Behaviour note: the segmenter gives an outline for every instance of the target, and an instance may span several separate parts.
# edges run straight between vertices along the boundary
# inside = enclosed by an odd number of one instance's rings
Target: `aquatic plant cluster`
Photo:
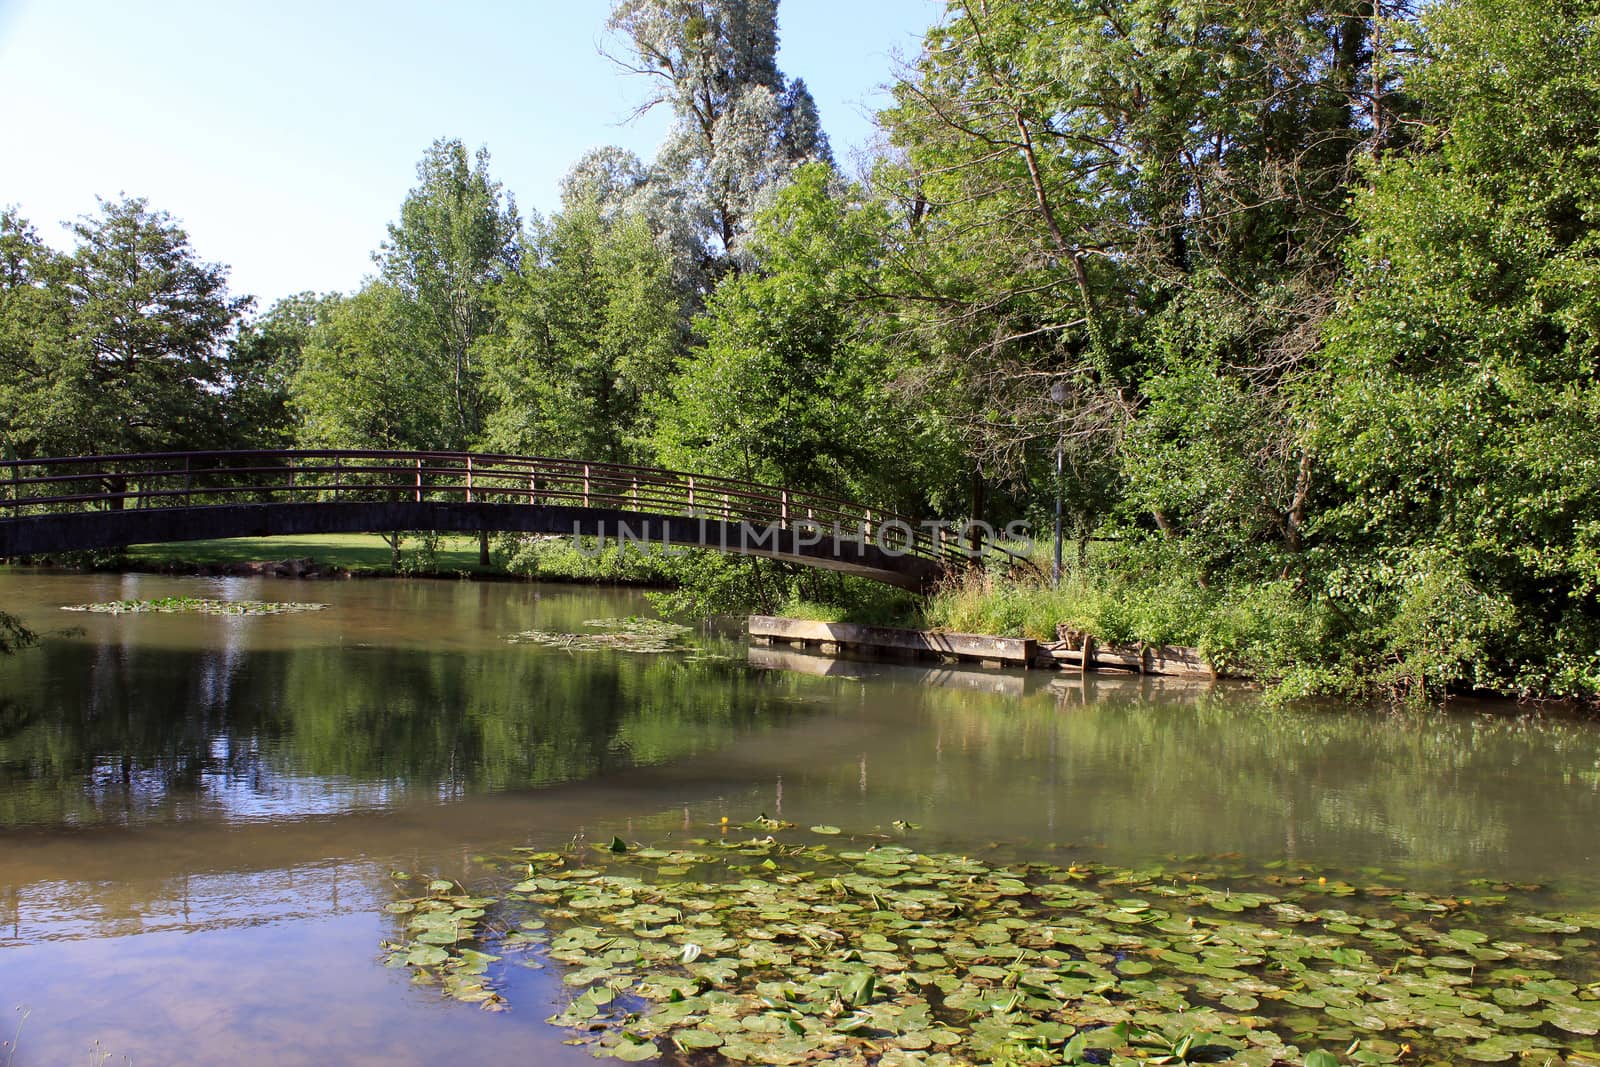
[[[487,864],[521,878],[489,896],[468,896],[451,882],[435,882],[428,895],[390,905],[408,920],[388,959],[461,999],[503,1008],[487,976],[497,957],[472,946],[492,939],[495,953],[521,952],[562,966],[571,997],[551,1020],[600,1055],[631,1060],[704,1053],[755,1064],[1099,1064],[1225,1062],[1249,1065],[1501,1062],[1600,1065],[1600,979],[1588,933],[1600,927],[1600,913],[1542,913],[1530,906],[1536,886],[1474,884],[1468,896],[1437,895],[1295,871],[1137,870],[1092,863],[993,862],[888,843],[789,841],[791,824],[761,817],[750,840],[692,841],[692,847],[640,848],[618,840],[588,852],[531,851]],[[478,926],[490,908],[499,933],[485,936]]]
[[[660,654],[687,650],[682,640],[693,632],[691,627],[656,619],[636,617],[583,620],[583,625],[590,631],[569,633],[534,630],[524,631],[507,636],[507,641],[514,644],[529,644],[575,651],[617,651],[646,654]]]
[[[156,599],[137,600],[132,599],[64,606],[62,610],[116,615],[150,613],[243,616],[273,615],[324,610],[329,605],[321,603],[291,602],[275,602],[251,600],[228,600],[182,596],[170,596]]]

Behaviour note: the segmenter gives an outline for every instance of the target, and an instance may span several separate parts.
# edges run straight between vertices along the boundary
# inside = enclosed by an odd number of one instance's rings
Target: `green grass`
[[[392,550],[379,534],[325,534],[223,539],[135,546],[126,553],[130,562],[167,566],[192,564],[202,566],[308,558],[321,565],[359,571],[390,571]],[[439,540],[437,567],[440,573],[501,573],[498,567],[481,568],[478,562],[478,538],[470,536],[442,536]],[[420,539],[407,539],[401,546],[402,564],[421,543]]]

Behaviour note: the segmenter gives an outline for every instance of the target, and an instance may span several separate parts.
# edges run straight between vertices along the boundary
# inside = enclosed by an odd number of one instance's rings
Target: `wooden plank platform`
[[[1091,637],[1080,637],[1075,641],[1040,642],[1030,639],[820,622],[756,615],[749,618],[748,633],[757,644],[784,643],[803,648],[811,647],[825,654],[849,651],[878,656],[933,657],[949,661],[977,661],[989,666],[1008,666],[1087,671],[1105,670],[1215,681],[1219,676],[1194,648],[1176,646],[1100,645]]]
[[[767,616],[750,616],[748,627],[750,636],[759,641],[779,641],[802,646],[817,645],[839,648],[885,650],[1005,666],[1033,667],[1038,649],[1037,642],[1032,639],[1001,637],[809,621]]]
[[[1147,674],[1200,678],[1213,680],[1218,676],[1196,649],[1178,646],[1105,646],[1094,643],[1091,637],[1087,642],[1089,655],[1088,670],[1111,669]],[[1050,642],[1040,645],[1041,666],[1084,670],[1084,647],[1072,647],[1068,642]]]

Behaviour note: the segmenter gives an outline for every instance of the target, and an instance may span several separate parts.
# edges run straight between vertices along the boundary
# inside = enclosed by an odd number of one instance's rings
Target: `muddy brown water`
[[[380,964],[379,943],[395,929],[381,905],[399,895],[392,872],[472,879],[477,854],[622,836],[657,843],[707,835],[760,813],[867,834],[909,821],[922,848],[1172,866],[1224,853],[1261,866],[1289,859],[1346,871],[1383,870],[1424,888],[1448,888],[1478,877],[1549,883],[1580,906],[1600,903],[1600,727],[1482,707],[1422,716],[1334,706],[1268,711],[1249,690],[1124,678],[847,663],[745,644],[702,628],[680,654],[642,655],[507,644],[519,630],[581,630],[584,620],[649,614],[639,593],[581,587],[425,581],[304,581],[0,572],[0,604],[45,635],[41,645],[0,663],[0,1039],[20,1028],[15,1067],[83,1062],[106,1052],[114,1064],[430,1064],[442,1061],[592,1063],[543,1021],[561,995],[557,973],[505,966],[500,979],[513,1009],[498,1015],[444,1000]],[[328,603],[325,612],[264,617],[73,614],[64,604],[170,595]]]

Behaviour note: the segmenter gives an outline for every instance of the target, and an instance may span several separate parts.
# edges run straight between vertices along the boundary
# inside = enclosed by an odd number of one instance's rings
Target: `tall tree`
[[[0,446],[8,457],[81,453],[92,439],[86,410],[88,363],[71,342],[71,309],[64,290],[64,259],[42,242],[36,230],[11,208],[0,213]]]
[[[652,181],[677,193],[681,208],[694,222],[710,281],[738,254],[759,206],[783,183],[794,166],[805,161],[833,161],[812,97],[801,80],[787,81],[777,67],[777,0],[615,0],[608,26],[624,43],[625,54],[614,58],[627,70],[650,78],[654,86],[639,111],[664,104],[671,108],[675,120],[653,168]]]
[[[340,449],[449,449],[455,398],[449,380],[441,378],[421,338],[427,328],[419,306],[393,285],[375,280],[352,297],[327,304],[299,357],[299,364],[291,383],[290,401],[298,421],[298,443],[305,447]],[[382,531],[391,548],[392,565],[398,569],[403,531]]]
[[[227,294],[227,268],[197,259],[186,234],[166,211],[152,210],[144,199],[131,198],[113,202],[102,201],[99,216],[86,216],[70,228],[79,242],[66,264],[65,286],[71,306],[74,341],[87,353],[96,448],[100,451],[155,451],[211,446],[221,443],[219,405],[226,383],[227,340],[252,301]]]
[[[292,385],[292,403],[300,422],[299,443],[315,448],[390,449],[443,449],[448,447],[454,396],[448,380],[441,380],[418,337],[427,327],[419,308],[393,285],[375,280],[353,296],[331,305],[303,351]]]
[[[198,260],[183,229],[167,213],[152,209],[140,198],[101,202],[100,212],[71,225],[77,248],[63,257],[49,251],[26,224],[9,211],[0,222],[0,356],[9,374],[2,386],[8,445],[21,454],[164,451],[223,445],[221,409],[228,378],[229,341],[250,300],[228,295],[226,268]]]
[[[389,236],[375,256],[384,280],[415,305],[418,315],[415,339],[439,376],[447,381],[452,402],[442,436],[446,447],[462,449],[476,445],[483,431],[486,405],[476,347],[494,326],[490,289],[516,270],[521,225],[514,200],[489,174],[488,150],[481,148],[471,157],[460,140],[439,139],[429,149],[417,167],[418,184],[402,203],[399,221],[389,226]]]
[[[576,186],[564,210],[533,229],[520,271],[501,286],[498,305],[503,327],[488,349],[493,355],[491,378],[497,407],[489,422],[489,438],[496,448],[521,452],[568,455],[624,462],[642,462],[649,459],[650,397],[665,386],[683,341],[683,309],[669,259],[641,214],[611,212],[591,188]]]
[[[297,430],[291,399],[294,378],[300,369],[303,353],[341,298],[307,292],[285,297],[240,327],[228,365],[226,401],[223,412],[230,442],[237,447],[256,448],[283,447],[294,443]]]
[[[937,398],[961,430],[986,477],[1025,481],[1048,445],[1065,437],[1093,469],[1121,465],[1140,521],[1187,537],[1202,569],[1222,567],[1263,545],[1289,551],[1301,541],[1313,470],[1300,447],[1283,385],[1304,366],[1340,274],[1338,246],[1350,227],[1344,205],[1360,159],[1382,146],[1371,117],[1378,100],[1394,107],[1393,84],[1373,72],[1371,4],[1336,9],[1319,0],[1269,5],[1177,4],[1156,0],[958,0],[896,89],[897,104],[882,117],[901,156],[880,170],[880,185],[901,203],[909,238],[890,288],[932,362],[910,382]],[[1204,469],[1206,455],[1240,457],[1234,491],[1221,498],[1203,476],[1168,482],[1148,460],[1158,454],[1186,471]],[[1167,414],[1146,424],[1140,414],[1159,397]],[[1233,419],[1205,405],[1249,409],[1250,418]]]
[[[830,493],[860,492],[878,500],[906,485],[900,457],[886,467],[884,457],[897,452],[891,441],[893,398],[885,389],[887,364],[885,349],[857,312],[857,296],[875,271],[880,253],[881,207],[831,187],[832,169],[820,164],[800,168],[795,180],[760,217],[751,241],[759,267],[723,280],[696,326],[703,344],[687,359],[667,390],[658,395],[657,450],[666,463]]]
[[[1318,375],[1302,393],[1314,443],[1339,493],[1318,523],[1328,589],[1380,636],[1378,658],[1399,682],[1584,694],[1600,693],[1600,334],[1600,124],[1600,4],[1592,0],[1455,0],[1429,7],[1415,46],[1426,59],[1409,86],[1425,107],[1418,151],[1385,157],[1355,204],[1361,231],[1350,247],[1351,282],[1329,332]]]

